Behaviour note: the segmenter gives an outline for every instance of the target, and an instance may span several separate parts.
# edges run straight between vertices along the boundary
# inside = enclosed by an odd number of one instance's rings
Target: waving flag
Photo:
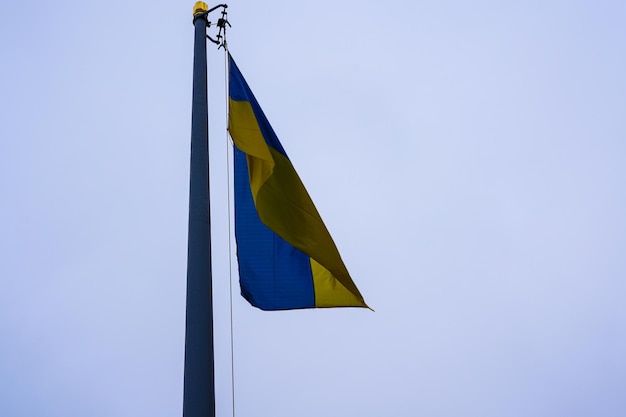
[[[229,54],[229,131],[234,142],[235,212],[235,229],[240,281],[242,295],[253,305],[264,310],[277,310],[324,307],[367,307],[361,295],[350,276],[328,231],[282,146],[234,61]]]

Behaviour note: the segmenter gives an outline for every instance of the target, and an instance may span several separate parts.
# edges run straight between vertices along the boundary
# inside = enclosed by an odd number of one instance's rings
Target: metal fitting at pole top
[[[200,14],[207,12],[209,9],[208,5],[205,2],[199,1],[194,4],[193,9],[193,15],[194,17]]]

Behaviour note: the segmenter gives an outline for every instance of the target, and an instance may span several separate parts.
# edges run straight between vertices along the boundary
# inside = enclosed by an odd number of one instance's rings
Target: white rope
[[[233,304],[233,286],[232,237],[232,230],[231,183],[231,149],[232,143],[229,138],[228,127],[229,109],[228,102],[229,92],[228,85],[229,69],[228,50],[225,37],[224,40],[224,52],[225,62],[224,81],[225,101],[226,129],[226,156],[227,184],[228,228],[228,251],[229,273],[229,302],[230,324],[230,339],[231,361],[231,387],[232,409],[232,417],[235,417],[235,392],[234,337]]]

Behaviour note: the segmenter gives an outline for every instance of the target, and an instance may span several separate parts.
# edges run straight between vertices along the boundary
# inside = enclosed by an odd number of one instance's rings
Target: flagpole
[[[194,6],[194,25],[195,29],[193,71],[190,179],[188,237],[188,253],[184,379],[183,408],[183,417],[215,417],[214,345],[213,340],[213,323],[210,214],[209,191],[207,67],[206,29],[208,6],[202,2],[197,2]]]

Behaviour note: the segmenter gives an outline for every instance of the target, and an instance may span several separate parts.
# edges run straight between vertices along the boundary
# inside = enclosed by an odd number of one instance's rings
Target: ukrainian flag
[[[351,278],[327,229],[277,137],[233,59],[229,54],[229,131],[234,143],[235,225],[240,281],[242,295],[253,305],[264,310],[276,310],[327,307],[368,307]]]

